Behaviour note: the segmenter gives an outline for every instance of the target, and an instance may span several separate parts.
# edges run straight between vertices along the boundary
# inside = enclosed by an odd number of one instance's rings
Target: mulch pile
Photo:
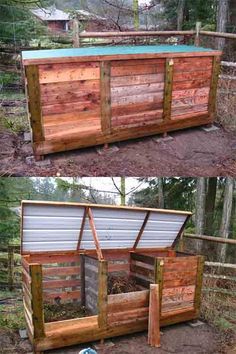
[[[108,295],[113,294],[126,293],[130,292],[143,290],[143,288],[139,285],[136,282],[132,277],[108,275]]]

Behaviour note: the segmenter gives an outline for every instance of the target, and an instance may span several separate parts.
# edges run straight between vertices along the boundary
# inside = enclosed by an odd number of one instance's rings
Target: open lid
[[[22,253],[27,254],[37,252],[41,253],[51,251],[75,251],[80,249],[89,250],[107,249],[128,248],[164,248],[172,246],[176,238],[182,231],[185,224],[192,212],[145,208],[90,204],[48,202],[34,201],[22,201],[22,229],[21,235]]]

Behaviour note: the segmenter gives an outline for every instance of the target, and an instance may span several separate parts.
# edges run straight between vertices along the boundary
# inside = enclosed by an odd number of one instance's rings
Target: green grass
[[[16,291],[12,292],[6,291],[0,291],[0,300],[6,299],[5,300],[6,304],[0,304],[0,327],[6,328],[9,329],[16,330],[25,328],[25,321],[23,311],[23,303],[21,299],[21,291]]]

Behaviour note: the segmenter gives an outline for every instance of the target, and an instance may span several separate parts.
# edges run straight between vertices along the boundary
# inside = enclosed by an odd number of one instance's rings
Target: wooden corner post
[[[41,104],[40,92],[39,75],[39,71],[38,66],[34,65],[30,65],[25,67],[25,72],[27,83],[28,108],[30,116],[30,122],[32,130],[32,139],[33,143],[37,143],[45,140],[44,135],[42,119]]]
[[[168,58],[166,59],[165,76],[164,96],[163,111],[163,119],[165,122],[170,120],[171,118],[172,95],[173,85],[174,64],[174,60],[172,58]]]
[[[161,314],[160,307],[160,302],[159,298],[160,294],[159,289],[159,285],[157,284],[150,284],[149,308],[149,312],[148,331],[148,344],[149,344],[154,347],[160,347],[160,312]]]
[[[201,302],[202,285],[203,281],[204,263],[205,258],[203,257],[205,256],[197,256],[198,261],[197,268],[197,274],[196,285],[194,301],[194,306],[195,310],[197,313],[197,315],[199,315]]]
[[[99,327],[106,328],[107,326],[107,303],[108,301],[107,284],[108,266],[108,262],[104,260],[99,261],[98,278],[98,287],[99,285],[98,292],[98,323]]]
[[[101,128],[103,133],[108,135],[111,131],[111,87],[110,83],[111,73],[111,63],[108,61],[102,61],[100,65],[100,80],[101,102]]]
[[[163,279],[164,265],[164,261],[162,258],[161,260],[156,258],[155,260],[154,271],[154,282],[159,285],[159,299],[160,307],[159,305],[160,317],[161,315],[162,299],[163,283]]]
[[[32,313],[33,326],[34,330],[34,334],[33,335],[34,339],[38,339],[43,337],[45,336],[44,325],[43,301],[42,277],[42,265],[38,264],[30,264],[29,267],[31,279],[31,293],[32,297],[31,301]]]
[[[212,73],[210,89],[209,97],[208,112],[210,117],[211,117],[213,123],[216,106],[216,99],[218,82],[221,68],[221,60],[220,56],[215,56],[213,57],[212,68]]]

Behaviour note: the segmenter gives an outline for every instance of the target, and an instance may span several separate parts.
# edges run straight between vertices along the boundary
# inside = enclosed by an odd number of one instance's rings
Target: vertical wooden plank
[[[155,272],[154,277],[154,282],[159,285],[159,294],[160,310],[160,314],[161,316],[162,299],[163,281],[164,264],[164,260],[162,259],[157,259],[157,258],[155,259],[154,272]]]
[[[137,237],[133,246],[133,250],[134,249],[137,247],[138,243],[139,242],[142,235],[145,227],[149,218],[150,214],[150,211],[148,211],[146,215],[142,225],[139,232]]]
[[[44,135],[42,119],[41,106],[40,90],[39,77],[39,73],[38,66],[34,65],[30,65],[25,67],[25,73],[27,81],[28,106],[29,111],[30,115],[30,122],[32,130],[32,138],[33,142],[39,142],[44,140]]]
[[[148,333],[148,344],[149,344],[154,347],[160,347],[160,300],[159,298],[160,294],[159,289],[159,285],[157,284],[150,284],[149,308],[149,312]]]
[[[104,260],[100,260],[99,263],[98,275],[99,283],[98,281],[99,286],[98,291],[98,321],[99,327],[106,328],[107,324],[107,303],[108,299],[107,290],[107,282],[108,266],[108,262]]]
[[[34,335],[34,339],[44,337],[45,333],[44,328],[44,323],[43,302],[42,279],[42,265],[38,264],[30,264],[29,266],[30,270],[31,282],[31,291],[32,297],[31,304],[33,313],[32,315],[33,319]]]
[[[91,208],[88,208],[88,213],[89,221],[91,229],[93,236],[96,249],[99,261],[100,260],[104,259],[103,258],[102,252],[100,246],[98,237],[94,222],[93,216]]]
[[[111,67],[111,63],[108,61],[102,61],[100,65],[100,84],[101,106],[101,124],[102,132],[105,134],[109,134],[111,131],[111,92],[110,83]]]
[[[85,289],[85,262],[84,255],[82,254],[80,254],[80,279],[81,283],[80,287],[81,293],[81,306],[86,306],[86,302]]]
[[[216,108],[216,101],[217,89],[218,81],[220,73],[221,68],[220,64],[220,60],[221,60],[220,56],[214,56],[213,58],[212,69],[212,73],[210,89],[209,98],[208,108],[208,112],[212,119],[212,121],[214,120],[214,116]]]
[[[194,301],[194,305],[195,309],[199,314],[200,311],[201,299],[202,285],[203,281],[204,263],[204,256],[197,256],[198,260],[197,272],[196,285]]]
[[[8,283],[9,291],[12,291],[14,286],[14,246],[9,245],[8,248]]]
[[[169,121],[171,118],[171,110],[172,100],[173,80],[174,63],[173,59],[167,57],[166,62],[165,77],[164,94],[163,113],[163,120],[165,121]]]

